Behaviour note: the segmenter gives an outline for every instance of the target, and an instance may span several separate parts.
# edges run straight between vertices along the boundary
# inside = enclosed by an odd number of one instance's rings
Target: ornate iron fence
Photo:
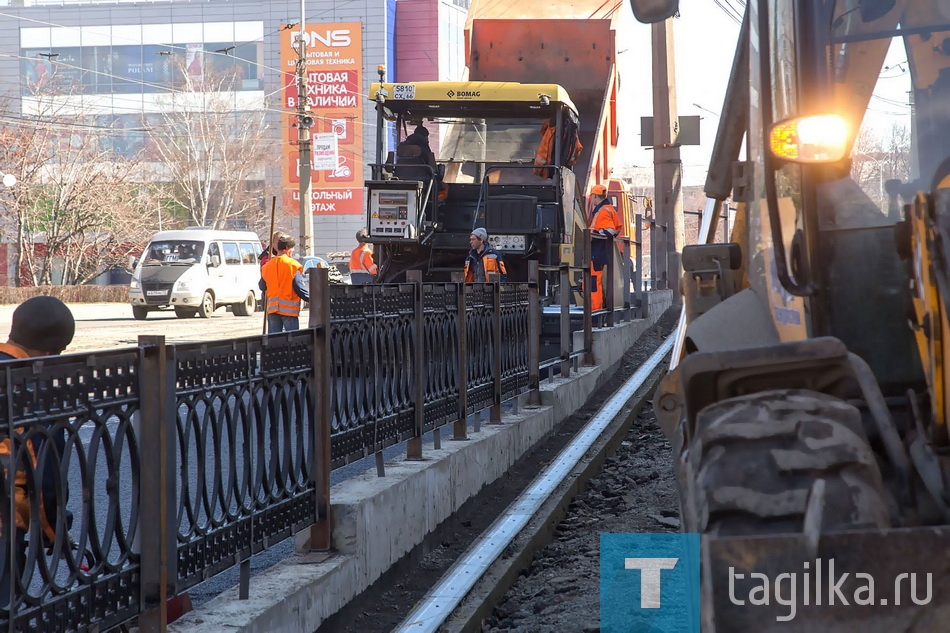
[[[0,562],[8,572],[0,601],[0,626],[15,631],[107,630],[139,616],[141,631],[161,631],[160,610],[168,597],[236,564],[245,570],[251,556],[311,525],[328,544],[329,470],[454,421],[464,434],[465,415],[537,386],[537,340],[534,346],[534,380],[530,381],[529,342],[539,334],[531,321],[532,289],[528,284],[408,284],[330,287],[322,270],[312,281],[313,296],[326,308],[310,309],[319,321],[302,331],[204,343],[166,345],[163,337],[142,337],[138,349],[0,363],[0,472]],[[54,536],[44,540],[41,497],[57,500],[49,514]]]

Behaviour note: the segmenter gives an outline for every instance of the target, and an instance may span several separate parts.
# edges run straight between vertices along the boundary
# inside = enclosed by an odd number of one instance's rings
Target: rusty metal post
[[[604,283],[604,306],[607,311],[606,320],[606,327],[613,327],[615,324],[615,282],[617,273],[614,264],[616,254],[616,250],[614,236],[608,234],[606,238],[607,258],[603,275]]]
[[[144,633],[165,633],[167,626],[167,600],[174,595],[177,581],[177,511],[175,430],[175,370],[173,348],[165,346],[165,336],[139,336],[140,362],[139,371],[140,396],[139,453],[141,473],[140,484],[141,505],[138,529],[138,542],[140,546],[140,586],[141,614],[139,618],[139,629]]]
[[[560,310],[559,320],[560,330],[559,334],[560,342],[560,374],[562,378],[570,377],[570,358],[572,346],[570,303],[571,298],[570,275],[569,263],[561,263],[559,267],[559,288]]]
[[[452,273],[452,281],[458,285],[457,299],[458,305],[457,309],[458,319],[457,329],[458,333],[458,356],[457,371],[458,399],[458,416],[453,427],[453,440],[467,440],[467,407],[468,360],[467,343],[467,313],[466,286],[461,272]]]
[[[634,287],[635,297],[639,306],[638,318],[642,318],[646,316],[646,312],[643,297],[643,277],[642,273],[643,263],[642,228],[643,218],[642,214],[636,214],[635,237],[635,246],[636,268],[634,275]]]
[[[539,262],[535,260],[529,260],[528,276],[529,290],[528,315],[528,383],[529,393],[527,399],[527,406],[536,407],[541,405],[540,382],[540,346],[541,312],[539,281]]]
[[[584,360],[585,364],[590,365],[594,364],[592,345],[593,345],[592,307],[591,303],[592,299],[591,286],[592,281],[591,268],[591,233],[590,229],[585,229],[583,238],[584,248],[582,263],[583,268],[584,306],[583,322],[584,334]]]
[[[489,424],[500,424],[502,420],[501,409],[502,391],[502,349],[501,290],[501,284],[496,280],[492,284],[493,307],[492,312],[492,367],[493,389],[493,403],[490,409]]]
[[[628,237],[623,240],[622,258],[623,257],[622,277],[623,291],[623,303],[624,307],[623,320],[627,321],[631,320],[632,298],[631,288],[632,272],[631,249],[631,241]]]
[[[313,268],[310,273],[310,324],[313,329],[313,373],[311,389],[313,399],[310,404],[313,445],[313,461],[311,465],[310,476],[315,485],[316,509],[315,523],[311,528],[310,551],[330,551],[332,542],[330,507],[330,476],[331,464],[332,390],[334,378],[330,352],[331,326],[329,270],[322,268]]]
[[[425,381],[424,308],[422,290],[422,270],[410,270],[406,272],[408,282],[413,284],[414,299],[413,336],[413,390],[415,435],[407,441],[407,459],[422,459],[422,440],[424,423]]]

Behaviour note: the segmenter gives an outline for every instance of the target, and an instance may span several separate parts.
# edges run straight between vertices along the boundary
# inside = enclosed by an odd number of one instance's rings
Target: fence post
[[[646,309],[643,299],[643,278],[642,274],[643,260],[642,231],[643,214],[636,214],[635,240],[636,266],[634,280],[635,296],[639,306],[638,317],[642,318],[646,316]]]
[[[540,345],[541,311],[539,288],[539,260],[529,260],[528,277],[529,282],[528,327],[528,383],[529,393],[526,404],[531,407],[541,406],[540,385]]]
[[[624,315],[623,320],[627,321],[631,320],[631,314],[632,304],[630,287],[632,278],[631,241],[629,234],[623,240],[622,256],[623,260],[622,275],[623,293]]]
[[[650,224],[649,229],[651,246],[650,257],[651,262],[650,285],[650,291],[657,290],[657,279],[656,275],[658,255],[658,248],[656,242],[656,226],[657,222],[656,217],[650,218]]]
[[[174,595],[177,582],[177,535],[176,462],[174,426],[171,416],[176,415],[175,393],[173,348],[166,347],[164,335],[139,336],[140,362],[139,454],[141,471],[140,486],[140,523],[138,527],[138,541],[140,545],[140,594],[141,614],[138,625],[143,633],[164,633],[167,626],[167,600]]]
[[[584,248],[582,263],[583,268],[584,304],[583,324],[584,332],[584,361],[586,365],[594,365],[594,360],[592,347],[593,343],[592,324],[592,308],[591,304],[592,298],[591,286],[592,282],[591,267],[591,233],[590,229],[585,229],[583,238]]]
[[[607,258],[606,269],[603,275],[605,281],[604,298],[604,306],[607,311],[606,320],[606,327],[613,327],[615,324],[615,283],[617,271],[614,265],[616,254],[615,240],[613,235],[608,234],[606,240]]]
[[[496,276],[492,282],[492,295],[493,299],[492,320],[492,366],[493,388],[493,403],[490,409],[490,424],[501,424],[502,375],[501,296],[501,285]]]
[[[559,267],[559,289],[560,311],[559,320],[560,330],[559,334],[560,344],[560,374],[562,378],[570,377],[570,358],[572,346],[571,321],[570,307],[571,303],[570,268],[568,263],[561,263]]]
[[[413,284],[414,300],[413,335],[413,390],[415,435],[407,441],[407,459],[422,459],[422,440],[424,423],[425,381],[424,308],[422,290],[422,270],[410,270],[406,272],[408,282]]]
[[[331,327],[329,271],[323,268],[315,268],[310,271],[310,324],[313,335],[313,382],[311,386],[311,423],[313,443],[313,461],[310,472],[315,486],[316,515],[314,524],[311,528],[310,551],[329,552],[332,542],[330,508],[331,434],[332,422],[332,383],[334,379],[331,361]]]
[[[453,433],[453,440],[467,440],[467,407],[468,360],[467,343],[467,315],[466,286],[461,272],[453,272],[451,278],[453,282],[457,284],[458,320],[458,350],[457,383],[459,392],[458,399],[458,416],[454,424]]]

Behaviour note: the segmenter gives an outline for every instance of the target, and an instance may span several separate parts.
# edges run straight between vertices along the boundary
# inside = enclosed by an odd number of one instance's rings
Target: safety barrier
[[[329,549],[329,474],[332,469],[375,453],[382,474],[382,449],[407,439],[410,458],[421,456],[423,435],[453,422],[454,437],[465,437],[467,414],[487,408],[498,422],[503,401],[538,388],[538,284],[405,283],[392,285],[330,286],[325,269],[316,269],[311,279],[311,327],[293,332],[213,342],[167,345],[161,336],[140,337],[138,348],[1,363],[0,368],[0,439],[9,447],[0,471],[0,562],[7,571],[0,602],[0,627],[13,631],[108,630],[137,618],[140,631],[164,631],[167,599],[230,567],[240,566],[240,594],[246,598],[251,556],[309,526],[313,549]],[[52,543],[44,543],[40,491],[51,507]],[[23,530],[9,532],[19,510]],[[17,503],[18,490],[29,509]]]

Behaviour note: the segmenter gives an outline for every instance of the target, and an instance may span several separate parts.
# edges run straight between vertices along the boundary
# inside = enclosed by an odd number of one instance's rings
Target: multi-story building
[[[168,98],[187,82],[215,90],[207,78],[222,73],[238,79],[217,95],[239,113],[267,111],[265,119],[273,153],[258,175],[262,201],[278,195],[280,226],[297,231],[297,162],[294,71],[296,63],[301,4],[295,0],[169,0],[152,2],[68,0],[0,0],[0,92],[11,96],[12,109],[0,117],[36,115],[38,108],[37,92],[54,92],[60,109],[108,130],[112,152],[129,156],[148,149],[151,134],[161,134],[162,126],[151,125],[167,107]],[[353,248],[355,232],[365,224],[362,183],[375,152],[375,110],[365,97],[381,63],[387,65],[389,80],[458,79],[463,71],[463,29],[468,0],[325,0],[305,4],[305,33],[315,133],[335,133],[338,145],[338,168],[314,173],[314,244],[316,253]],[[412,58],[431,60],[431,70],[412,62]],[[261,214],[267,214],[270,204],[262,204]]]

